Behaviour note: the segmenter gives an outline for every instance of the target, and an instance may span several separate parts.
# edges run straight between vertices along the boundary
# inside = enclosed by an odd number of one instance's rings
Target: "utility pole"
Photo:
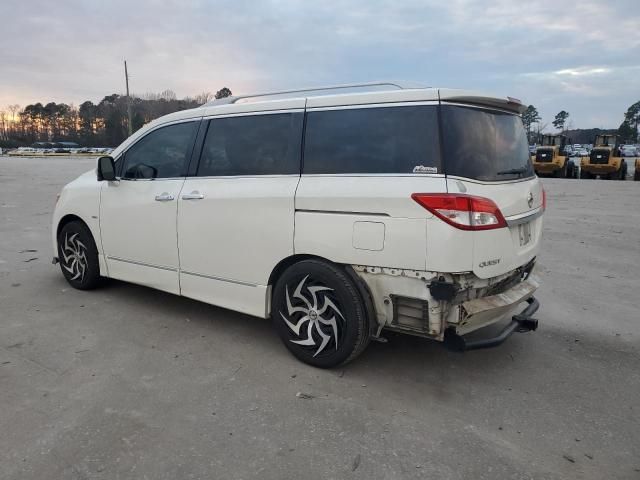
[[[129,92],[129,79],[126,59],[124,62],[125,75],[126,87],[127,103],[128,125],[128,136],[132,136],[132,119],[131,104],[131,100]]]

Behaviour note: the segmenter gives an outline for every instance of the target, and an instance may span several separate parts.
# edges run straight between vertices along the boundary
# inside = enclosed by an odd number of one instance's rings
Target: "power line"
[[[129,92],[129,77],[127,67],[127,63],[125,59],[124,63],[125,77],[126,87],[127,103],[128,125],[128,135],[131,136],[132,134],[132,117],[131,104],[131,100]]]

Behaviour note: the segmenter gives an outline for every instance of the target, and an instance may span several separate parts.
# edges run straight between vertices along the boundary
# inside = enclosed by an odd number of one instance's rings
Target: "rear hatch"
[[[610,149],[593,149],[590,156],[590,164],[607,164],[609,160],[610,153]]]
[[[553,158],[553,149],[551,148],[539,148],[536,152],[536,161],[539,162],[551,162]]]
[[[471,234],[473,238],[472,270],[480,278],[490,278],[509,272],[528,263],[539,251],[542,230],[543,192],[541,184],[534,171],[529,153],[527,138],[521,119],[516,113],[505,108],[494,108],[490,106],[443,102],[441,106],[441,122],[443,162],[447,180],[447,193],[472,195],[491,200],[495,204],[506,221],[501,227],[469,231],[459,231],[461,235]]]

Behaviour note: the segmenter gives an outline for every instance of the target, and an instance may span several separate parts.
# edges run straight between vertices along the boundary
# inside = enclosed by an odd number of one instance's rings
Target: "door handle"
[[[174,196],[165,192],[160,195],[155,196],[155,200],[158,201],[163,202],[170,201],[174,200]]]
[[[182,195],[182,199],[185,200],[200,200],[205,198],[204,194],[200,194],[198,191],[194,191],[189,194],[186,194]]]

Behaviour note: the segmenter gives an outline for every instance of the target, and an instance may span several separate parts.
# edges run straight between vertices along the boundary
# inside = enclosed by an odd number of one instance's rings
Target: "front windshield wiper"
[[[503,175],[516,174],[521,175],[527,172],[529,168],[525,167],[521,167],[519,168],[515,168],[507,170],[497,172],[497,175]]]

